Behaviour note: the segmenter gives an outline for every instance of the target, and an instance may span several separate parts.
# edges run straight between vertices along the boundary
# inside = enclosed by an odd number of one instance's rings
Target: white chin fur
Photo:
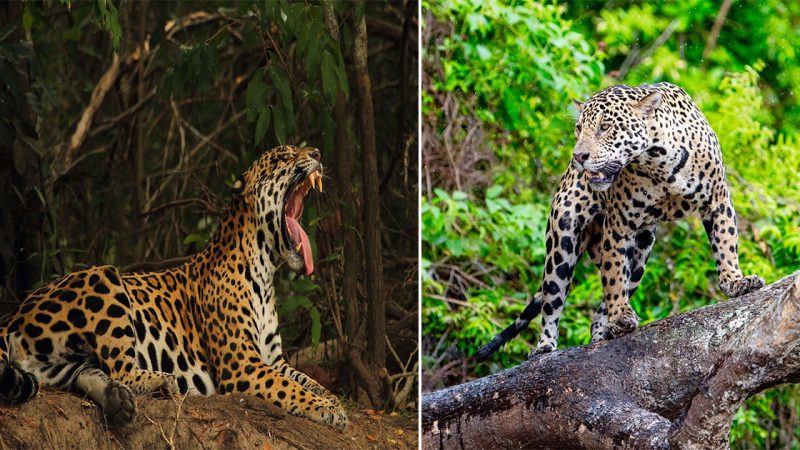
[[[284,253],[284,258],[290,268],[295,271],[299,271],[304,269],[304,261],[302,257],[294,252],[288,251]]]
[[[601,192],[605,191],[609,189],[612,183],[589,183],[590,188],[591,188],[596,191]]]

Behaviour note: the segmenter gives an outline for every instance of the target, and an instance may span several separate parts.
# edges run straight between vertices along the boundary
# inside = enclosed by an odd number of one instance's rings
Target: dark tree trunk
[[[347,110],[347,104],[344,93],[339,91],[333,110],[333,118],[336,125],[335,146],[336,150],[335,165],[337,181],[336,192],[338,200],[336,204],[341,220],[343,257],[342,296],[346,303],[345,315],[346,319],[346,340],[348,347],[345,352],[353,375],[364,389],[373,406],[378,407],[381,401],[377,377],[369,373],[362,360],[361,354],[352,343],[363,341],[362,331],[360,326],[363,321],[359,305],[359,296],[357,286],[357,276],[361,268],[361,260],[359,254],[359,240],[356,232],[357,222],[355,185],[350,182],[352,175],[352,168],[356,166],[353,142],[349,133],[350,129]],[[339,25],[330,1],[323,1],[323,8],[326,25],[335,41],[339,42]]]
[[[373,106],[367,56],[368,52],[366,23],[363,11],[365,7],[364,1],[360,0],[356,5],[356,15],[361,11],[361,17],[356,17],[353,53],[359,110],[359,120],[361,131],[364,228],[365,266],[367,285],[368,312],[367,317],[368,340],[367,347],[373,369],[376,373],[385,366],[386,358],[385,331],[385,303],[383,293],[383,274],[380,230],[381,231],[379,185]]]
[[[468,383],[423,396],[422,423],[424,448],[520,448],[543,447],[598,448],[727,448],[732,416],[746,398],[769,387],[800,380],[800,279],[797,273],[748,295],[653,323],[625,337],[539,356],[514,368]]]

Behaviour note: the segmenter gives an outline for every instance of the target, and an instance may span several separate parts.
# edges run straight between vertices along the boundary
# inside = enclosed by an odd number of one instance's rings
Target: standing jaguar
[[[99,266],[69,274],[31,293],[16,312],[0,322],[0,401],[13,405],[31,399],[42,385],[84,394],[100,405],[111,425],[127,425],[136,419],[135,395],[177,392],[202,395],[240,393],[259,397],[299,416],[344,430],[349,420],[338,399],[312,379],[289,366],[282,356],[273,275],[283,261],[293,269],[313,273],[314,267],[309,239],[300,224],[305,196],[313,189],[322,190],[322,168],[318,149],[283,146],[264,153],[235,183],[230,207],[207,247],[178,268],[152,273],[121,273],[113,266]]]
[[[576,143],[571,161],[552,202],[546,230],[545,271],[540,289],[516,320],[475,354],[477,360],[483,360],[526,327],[542,311],[543,330],[533,355],[553,351],[557,346],[558,326],[578,258],[586,251],[600,271],[603,290],[603,302],[596,313],[591,326],[592,341],[618,337],[633,332],[638,325],[638,317],[628,303],[643,276],[645,264],[652,248],[658,222],[678,220],[699,211],[713,251],[722,292],[732,298],[763,287],[764,281],[758,276],[742,276],[738,260],[738,234],[734,210],[726,183],[724,167],[718,139],[704,116],[685,91],[669,82],[636,87],[617,85],[597,93],[584,103],[574,101],[579,114],[575,130]]]

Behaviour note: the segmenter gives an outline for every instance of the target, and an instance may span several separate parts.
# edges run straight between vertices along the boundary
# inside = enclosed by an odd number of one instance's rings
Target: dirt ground
[[[290,416],[272,406],[253,398],[229,396],[193,397],[172,399],[138,398],[138,416],[134,424],[117,430],[107,428],[97,407],[91,402],[67,393],[42,391],[31,401],[19,407],[0,408],[0,449],[53,449],[70,448],[89,449],[93,448],[114,449],[256,449],[260,450],[281,449],[411,449],[417,447],[417,414],[390,414],[361,409],[355,406],[349,408],[350,425],[343,433],[304,419]]]

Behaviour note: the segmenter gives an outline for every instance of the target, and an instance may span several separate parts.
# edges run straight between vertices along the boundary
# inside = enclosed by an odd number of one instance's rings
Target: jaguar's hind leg
[[[9,362],[9,346],[6,328],[0,325],[0,404],[11,405],[21,404],[29,400],[35,396],[39,388],[39,382],[35,375],[20,368]]]
[[[109,424],[116,426],[128,425],[134,421],[137,413],[134,395],[130,388],[119,381],[111,379],[102,371],[95,368],[83,370],[76,378],[74,386],[76,390],[85,394],[100,406]]]
[[[34,375],[11,364],[1,359],[0,360],[0,404],[11,405],[15,405],[23,403],[34,397],[37,393],[39,388],[39,384],[37,379]]]

